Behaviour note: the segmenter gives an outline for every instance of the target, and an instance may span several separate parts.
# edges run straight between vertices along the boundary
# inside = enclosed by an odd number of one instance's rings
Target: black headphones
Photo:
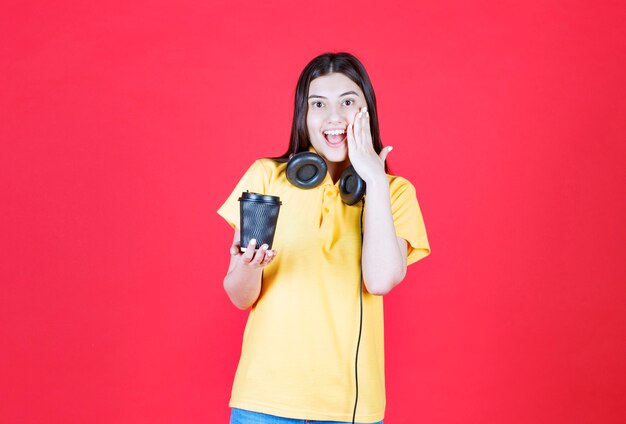
[[[327,171],[327,166],[324,160],[316,153],[309,151],[294,154],[290,158],[286,170],[286,177],[291,184],[299,188],[306,189],[310,189],[319,186],[325,178]],[[342,201],[348,205],[353,205],[359,202],[364,197],[366,189],[366,185],[356,171],[353,166],[349,166],[341,174],[339,186]]]

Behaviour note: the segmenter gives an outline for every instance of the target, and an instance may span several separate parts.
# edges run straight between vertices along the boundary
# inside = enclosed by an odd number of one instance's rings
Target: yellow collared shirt
[[[360,225],[361,203],[351,206],[344,204],[339,196],[339,183],[333,184],[329,174],[320,186],[307,190],[296,188],[287,181],[285,174],[287,164],[261,158],[252,164],[218,212],[234,229],[239,227],[239,196],[246,191],[279,196],[282,202],[273,247],[279,254],[264,270],[260,296],[250,312],[244,333],[242,351],[233,386],[230,406],[284,417],[315,420],[351,421],[355,397],[355,357],[359,327],[359,302],[361,230]],[[363,290],[363,326],[358,365],[359,397],[356,420],[360,422],[375,422],[384,419],[385,403],[383,310],[383,297],[372,295]],[[402,177],[388,176],[393,219],[397,235],[408,241],[407,266],[428,255],[430,250],[422,216],[412,184]]]

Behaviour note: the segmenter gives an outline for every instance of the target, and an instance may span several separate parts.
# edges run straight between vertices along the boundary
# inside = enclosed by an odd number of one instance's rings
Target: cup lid
[[[242,200],[247,201],[262,203],[266,203],[275,204],[281,205],[282,203],[278,196],[267,195],[246,191],[247,192],[242,192],[242,196],[237,200],[242,201]]]

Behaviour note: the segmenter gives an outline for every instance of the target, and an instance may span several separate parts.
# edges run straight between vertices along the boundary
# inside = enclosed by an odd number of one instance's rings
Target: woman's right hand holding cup
[[[268,245],[264,243],[257,251],[256,248],[256,239],[251,239],[247,247],[245,252],[241,252],[240,247],[240,242],[238,241],[231,246],[230,251],[231,256],[238,257],[241,265],[254,269],[258,269],[263,268],[272,262],[278,253],[274,250],[270,250]]]

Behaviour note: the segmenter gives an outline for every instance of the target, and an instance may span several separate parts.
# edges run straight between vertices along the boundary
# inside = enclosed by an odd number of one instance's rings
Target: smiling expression
[[[356,115],[361,107],[367,106],[364,94],[357,84],[342,73],[333,73],[313,79],[309,86],[308,104],[306,122],[310,141],[315,150],[326,162],[329,168],[343,167],[347,166],[348,160],[347,132],[349,124],[353,123]]]

